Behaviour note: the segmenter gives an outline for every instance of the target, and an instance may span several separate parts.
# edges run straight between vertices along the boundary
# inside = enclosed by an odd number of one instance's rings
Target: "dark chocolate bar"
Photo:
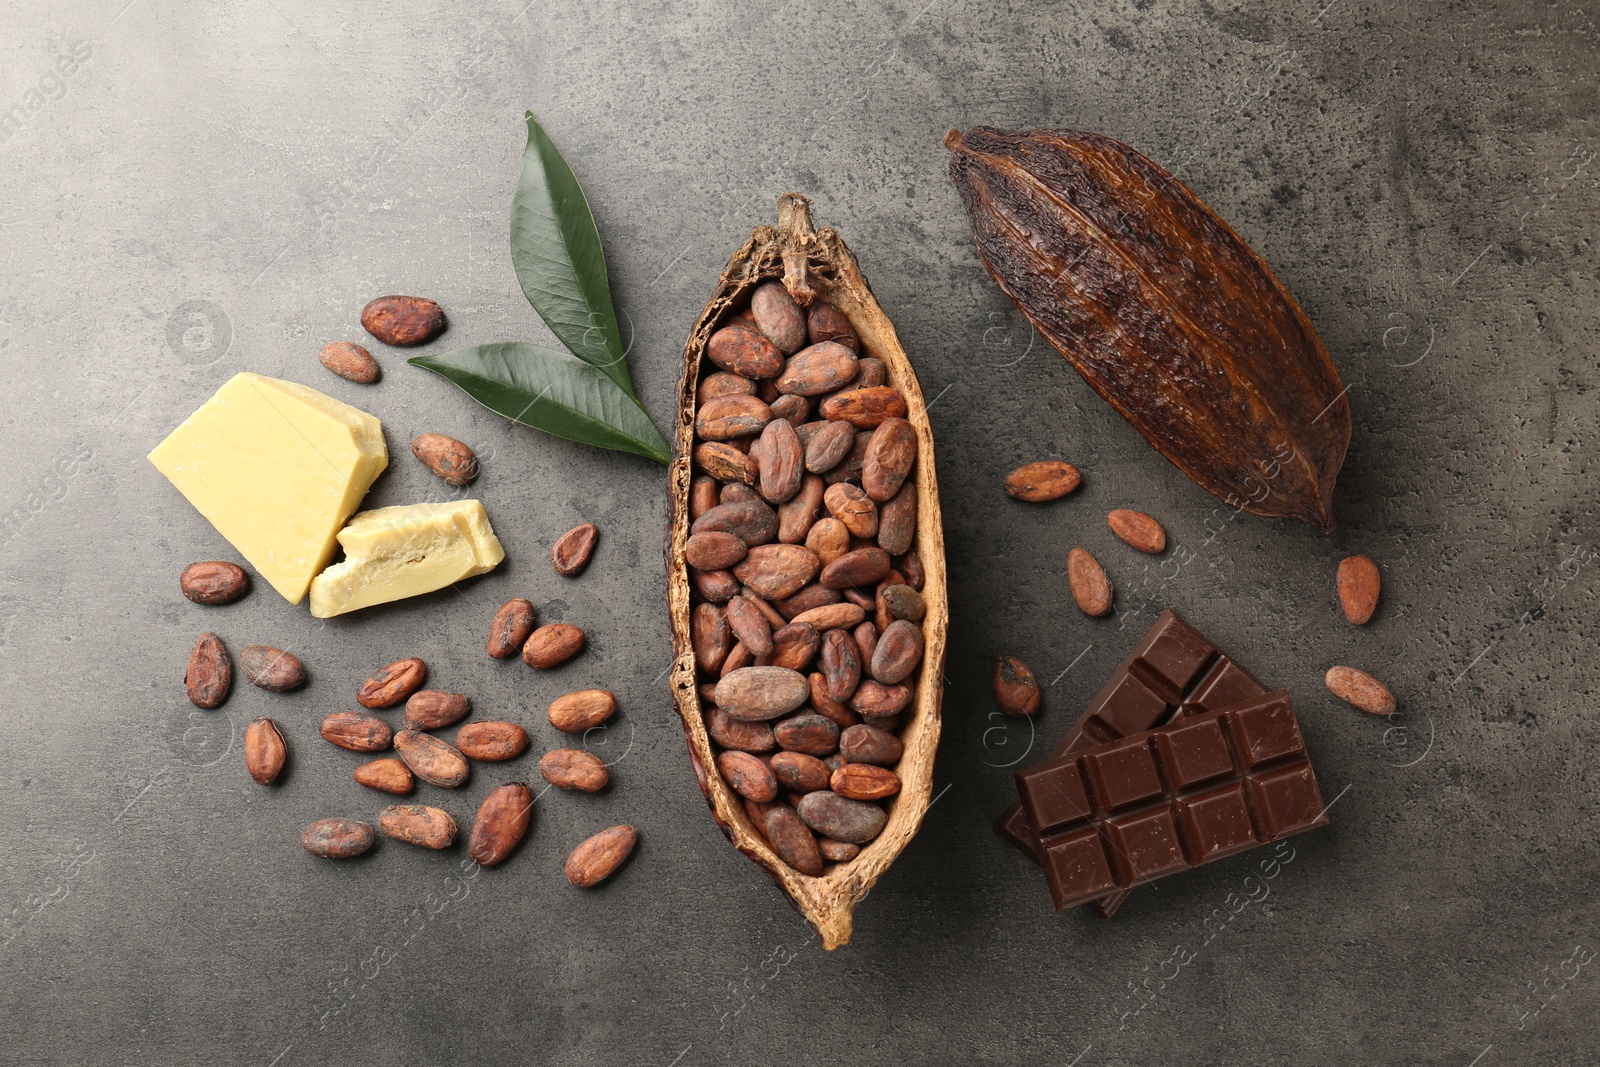
[[[1165,726],[1037,765],[1015,775],[1023,806],[1040,834],[1044,873],[1057,911],[1328,823],[1326,811],[1287,693],[1279,690],[1218,711],[1191,715]]]
[[[1162,614],[1129,656],[1091,702],[1054,751],[1057,757],[1080,753],[1104,743],[1166,724],[1177,717],[1213,711],[1267,692],[1263,686],[1169,609]],[[995,829],[1037,863],[1042,862],[1038,836],[1020,802],[1006,809]],[[1094,905],[1104,917],[1110,918],[1125,900],[1128,893],[1119,889]]]

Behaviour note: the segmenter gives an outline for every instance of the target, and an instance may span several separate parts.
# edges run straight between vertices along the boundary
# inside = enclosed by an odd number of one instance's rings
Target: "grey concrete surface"
[[[7,1064],[1083,1064],[1576,1064],[1600,1061],[1596,814],[1597,366],[1596,5],[1512,0],[1051,3],[371,3],[32,0],[6,6],[0,91],[0,315],[0,1062]],[[826,955],[774,888],[719,838],[693,782],[665,685],[661,468],[511,426],[382,346],[383,383],[353,387],[316,365],[323,342],[356,337],[363,302],[396,290],[438,298],[452,319],[444,344],[549,337],[520,294],[507,256],[507,215],[528,106],[536,110],[583,180],[604,236],[642,396],[665,424],[684,337],[727,257],[786,189],[803,190],[855,248],[934,402],[952,579],[953,624],[937,799],[920,836],[859,910],[855,943]],[[979,266],[945,170],[944,130],[976,124],[1088,128],[1126,140],[1182,176],[1267,257],[1309,311],[1349,384],[1356,429],[1337,495],[1337,533],[1231,514],[1163,461],[1032,334]],[[1045,750],[1158,611],[1170,605],[1298,702],[1333,817],[1271,875],[1245,856],[1144,889],[1115,920],[1051,911],[1038,875],[988,829],[1010,794],[1009,767]],[[380,415],[395,459],[371,503],[445,498],[404,445],[424,429],[463,437],[485,456],[478,486],[510,555],[505,567],[456,591],[319,624],[263,587],[234,607],[199,609],[177,593],[184,564],[234,554],[142,457],[176,423],[241,368],[303,381]],[[391,845],[345,866],[313,861],[297,844],[306,821],[379,808],[314,728],[375,666],[408,654],[555,748],[542,707],[565,688],[610,686],[626,710],[595,748],[620,762],[607,796],[544,796],[529,845],[501,870]],[[300,652],[314,680],[283,697],[242,687],[219,713],[195,713],[180,686],[188,647],[203,628]],[[593,635],[586,658],[548,678],[482,656],[483,629],[496,604],[520,593]],[[640,853],[609,888],[582,894],[563,882],[560,861],[581,836],[620,820],[641,827]],[[1030,660],[1049,688],[1035,728],[991,715],[986,673],[1002,650]],[[999,492],[1006,470],[1051,455],[1080,464],[1087,486],[1055,507],[1022,507]],[[1347,626],[1332,600],[1336,560],[1359,550],[1381,562],[1386,598],[1370,627]],[[1091,622],[1070,606],[1062,569],[1074,543],[1104,559],[1118,587],[1119,616]],[[1342,707],[1319,684],[1331,663],[1363,666],[1392,683],[1404,714],[1390,723]],[[281,788],[255,787],[240,764],[243,724],[264,713],[285,724],[293,766]],[[1102,516],[1119,505],[1160,516],[1175,546],[1153,561],[1114,543]],[[605,531],[590,573],[567,582],[546,563],[551,540],[584,518]],[[493,784],[534,773],[528,760],[483,770],[447,807],[465,819]]]

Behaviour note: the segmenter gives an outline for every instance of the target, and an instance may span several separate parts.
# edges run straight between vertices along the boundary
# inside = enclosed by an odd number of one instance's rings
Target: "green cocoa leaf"
[[[670,462],[670,447],[637,400],[601,368],[565,352],[522,342],[502,342],[455,349],[442,354],[412,357],[408,362],[437,374],[464,390],[482,405],[521,424],[579,443],[636,454],[663,463]]]
[[[570,168],[530,111],[527,115],[528,141],[512,206],[510,236],[512,262],[525,296],[555,335],[581,360],[599,368],[631,397],[636,396],[626,362],[598,231],[586,199]]]

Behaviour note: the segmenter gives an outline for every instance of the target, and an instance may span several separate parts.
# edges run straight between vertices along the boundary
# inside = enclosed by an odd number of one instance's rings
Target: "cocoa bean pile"
[[[697,384],[689,537],[683,549],[693,592],[692,638],[706,728],[716,752],[716,770],[743,800],[750,819],[782,860],[804,875],[821,876],[829,863],[848,862],[881,832],[889,817],[884,805],[900,791],[901,719],[910,706],[923,651],[923,569],[914,549],[918,497],[911,477],[919,444],[904,395],[888,381],[886,364],[866,354],[845,313],[820,300],[804,311],[780,283],[769,282],[707,340],[708,366]]]

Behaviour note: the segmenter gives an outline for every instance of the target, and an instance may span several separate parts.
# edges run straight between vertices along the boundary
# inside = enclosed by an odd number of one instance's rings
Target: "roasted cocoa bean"
[[[773,645],[772,624],[752,601],[743,596],[736,596],[729,601],[726,608],[726,622],[733,635],[754,655],[761,656],[771,652]]]
[[[575,749],[559,749],[548,753],[540,759],[540,775],[551,785],[561,789],[594,793],[609,785],[609,769],[600,758],[589,752]]]
[[[777,782],[772,769],[758,757],[741,751],[731,750],[722,752],[715,758],[718,771],[736,793],[758,802],[771,802],[776,798],[778,789]]]
[[[813,581],[789,597],[780,599],[774,602],[774,607],[787,622],[814,608],[839,603],[842,597],[838,590],[831,590]]]
[[[787,805],[774,805],[764,813],[761,821],[757,824],[780,859],[801,874],[813,877],[820,876],[825,869],[815,837],[793,809]]]
[[[798,428],[811,417],[811,404],[808,399],[800,396],[786,394],[777,398],[770,406],[773,417],[785,420],[796,428],[798,437]],[[802,450],[806,442],[801,439]]]
[[[754,396],[756,392],[756,384],[753,380],[723,371],[715,371],[702,378],[697,388],[696,407],[701,408],[710,401],[719,397],[734,395]]]
[[[218,634],[208,632],[201,635],[191,653],[186,670],[185,683],[188,697],[195,706],[208,710],[217,708],[225,702],[231,689],[232,677],[232,663],[225,645]]]
[[[849,549],[850,537],[849,529],[839,520],[830,516],[818,520],[807,534],[805,544],[816,554],[823,565],[831,563]]]
[[[887,367],[882,361],[874,358],[867,357],[860,360],[857,380],[854,384],[858,388],[866,388],[887,385]]]
[[[1006,493],[1016,499],[1028,502],[1048,502],[1061,498],[1078,488],[1082,480],[1079,470],[1071,464],[1059,461],[1039,461],[1022,466],[1011,472],[1005,479],[1004,486]]]
[[[780,282],[767,282],[757,287],[752,294],[750,308],[752,319],[759,330],[785,355],[793,355],[805,345],[807,338],[807,316]]]
[[[421,687],[427,675],[426,663],[419,658],[407,658],[392,663],[380,669],[362,684],[356,695],[357,704],[370,709],[382,709],[395,706],[405,701]]]
[[[435,301],[413,296],[390,295],[375,299],[363,307],[360,318],[363,328],[376,339],[386,344],[401,347],[417,345],[431,340],[443,332],[447,324],[442,308]]]
[[[316,821],[305,828],[302,835],[302,844],[307,851],[324,858],[339,859],[354,857],[369,850],[376,839],[372,825],[355,820],[342,818],[330,818]]]
[[[689,572],[690,580],[699,596],[708,602],[723,603],[739,593],[740,584],[731,571],[724,570],[710,571],[699,571],[691,568]]]
[[[914,552],[907,552],[894,561],[894,568],[904,575],[906,585],[919,592],[923,590],[925,583],[925,573],[919,556]]]
[[[249,774],[258,784],[269,785],[276,781],[286,761],[287,749],[281,733],[275,722],[271,718],[261,717],[252,720],[247,727],[244,742],[245,763]]]
[[[801,801],[796,810],[801,819],[813,830],[824,837],[859,845],[867,844],[879,835],[887,821],[887,812],[875,803],[851,800],[828,790],[807,794]]]
[[[503,604],[492,620],[487,644],[488,655],[497,659],[509,658],[518,654],[535,627],[536,611],[532,603],[524,598],[514,598]]]
[[[459,833],[455,819],[442,809],[423,805],[395,805],[383,809],[379,818],[379,829],[386,836],[399,841],[440,851],[451,846]]]
[[[820,559],[810,550],[802,545],[778,544],[763,544],[752,547],[746,557],[732,569],[734,576],[765,598],[775,600],[790,596],[798,591],[818,575],[821,565]]]
[[[918,442],[915,428],[905,418],[887,418],[875,429],[870,439],[863,459],[862,486],[867,496],[880,503],[888,500],[900,491],[916,459]]]
[[[770,406],[755,396],[732,394],[709,400],[698,409],[695,419],[695,432],[702,440],[725,441],[759,434],[774,417]]]
[[[877,600],[891,618],[920,622],[925,615],[926,607],[923,597],[909,585],[902,584],[886,585],[878,591]]]
[[[852,535],[858,538],[869,539],[877,535],[879,524],[878,506],[860,488],[848,483],[839,483],[828,487],[824,495],[824,503],[831,516],[841,522]]]
[[[870,663],[876,649],[879,632],[871,620],[864,622],[853,630],[852,633],[864,663]]]
[[[865,718],[869,716],[881,718],[896,715],[903,711],[909,703],[912,691],[905,686],[879,683],[875,680],[866,680],[861,683],[848,703],[850,707]]]
[[[823,757],[837,751],[840,726],[829,719],[813,712],[802,712],[777,723],[774,727],[774,735],[779,747],[785,750],[799,752],[816,757]]]
[[[405,723],[408,728],[415,730],[433,730],[449,726],[465,717],[471,711],[471,701],[465,694],[435,690],[421,690],[411,696],[406,702]]]
[[[886,684],[896,684],[909,677],[921,662],[923,651],[923,637],[921,629],[918,625],[907,620],[894,620],[881,634],[871,662],[871,673],[874,680]]]
[[[774,666],[751,666],[737,669],[719,679],[716,690],[716,705],[733,718],[746,721],[764,721],[779,718],[804,704],[810,691],[805,677],[790,668]]]
[[[1326,672],[1325,683],[1330,692],[1342,700],[1361,710],[1375,715],[1386,716],[1395,711],[1397,703],[1393,693],[1380,681],[1366,672],[1343,666],[1334,666]]]
[[[691,522],[696,521],[718,504],[719,483],[714,478],[704,475],[693,477],[689,497],[689,513]]]
[[[706,532],[724,532],[734,534],[749,547],[770,543],[776,539],[778,531],[778,518],[776,512],[760,499],[719,504],[705,513],[691,525],[691,536]]]
[[[847,316],[835,306],[826,302],[818,301],[813,303],[807,315],[808,337],[812,345],[831,341],[842,345],[859,356],[860,343],[857,335]]]
[[[774,630],[772,636],[772,649],[768,652],[757,656],[756,663],[763,666],[779,666],[802,672],[810,665],[820,645],[820,635],[815,628],[804,622],[793,622]]]
[[[825,838],[819,838],[817,842],[819,851],[825,860],[831,862],[847,862],[855,858],[860,852],[860,846]]]
[[[275,692],[285,692],[306,684],[307,672],[301,661],[289,652],[267,645],[249,645],[240,650],[239,660],[242,671],[251,682],[260,688]]]
[[[1031,716],[1039,710],[1041,703],[1041,696],[1035,675],[1024,661],[1012,656],[998,656],[993,674],[992,684],[996,705],[1004,714],[1015,717]]]
[[[723,608],[707,603],[695,606],[691,615],[691,643],[694,651],[697,669],[705,673],[713,673],[717,671],[726,657],[732,642],[731,632]]]
[[[818,758],[800,752],[785,750],[773,754],[769,761],[772,773],[777,783],[787,790],[801,794],[828,788],[830,772],[825,764]]]
[[[195,603],[205,605],[221,605],[234,602],[247,594],[252,586],[247,572],[237,564],[225,561],[204,561],[191,564],[180,575],[180,589],[185,597]]]
[[[845,482],[859,486],[866,449],[870,442],[871,432],[866,430],[856,430],[853,435],[851,447],[844,459],[835,465],[823,475],[825,482],[830,485]]]
[[[319,360],[325,368],[345,379],[360,384],[374,384],[382,376],[379,364],[366,348],[355,343],[340,341],[327,344],[319,351]]]
[[[617,701],[612,693],[600,689],[590,689],[565,694],[551,703],[547,710],[547,717],[554,727],[566,733],[580,734],[607,721],[617,710]]]
[[[774,378],[783,370],[784,356],[777,346],[757,330],[740,325],[730,325],[714,332],[709,338],[706,349],[706,356],[721,369],[754,380]]]
[[[746,646],[736,640],[733,646],[719,671],[719,678],[725,677],[735,671],[754,664],[754,656]]]
[[[724,442],[702,442],[695,447],[693,454],[695,465],[713,478],[726,482],[742,482],[753,486],[759,480],[759,469],[755,461],[747,454]]]
[[[551,556],[554,569],[563,577],[575,577],[581,575],[587,567],[597,543],[599,531],[594,523],[583,523],[569,531],[556,541],[552,548]]]
[[[522,656],[524,663],[536,669],[551,669],[568,661],[580,653],[586,645],[585,633],[577,626],[565,623],[550,623],[535,629],[523,647]]]
[[[1343,559],[1338,568],[1336,582],[1339,601],[1348,621],[1361,626],[1370,620],[1375,611],[1381,588],[1381,575],[1376,565],[1368,556],[1358,555]]]
[[[832,773],[829,784],[833,792],[845,798],[860,801],[872,801],[883,800],[900,792],[901,784],[898,774],[884,767],[860,763],[847,763]]]
[[[1160,554],[1166,546],[1166,533],[1158,521],[1144,513],[1126,509],[1117,509],[1108,513],[1108,523],[1114,535],[1131,547],[1149,554]]]
[[[1095,558],[1083,548],[1075,547],[1068,554],[1068,579],[1074,597],[1081,610],[1092,617],[1105,616],[1111,609],[1113,594],[1111,583],[1103,568]]]
[[[471,859],[481,867],[493,867],[507,859],[525,837],[532,820],[534,797],[530,788],[525,783],[509,783],[497,787],[485,798],[478,811],[469,837],[468,850]]]
[[[834,469],[846,458],[854,444],[856,431],[850,423],[841,421],[821,422],[805,443],[805,466],[808,471],[821,475]]]
[[[708,531],[690,535],[684,546],[684,559],[690,566],[703,570],[727,569],[742,560],[748,551],[748,546],[736,534],[717,531]]]
[[[915,540],[917,515],[917,502],[916,487],[908,482],[895,495],[879,506],[879,527],[877,537],[879,547],[892,556],[902,555],[909,551]]]
[[[339,747],[358,752],[375,752],[389,748],[393,737],[393,731],[388,724],[374,716],[361,712],[334,712],[325,717],[320,726],[321,736]]]
[[[518,757],[528,749],[530,740],[524,728],[517,724],[498,721],[478,721],[463,725],[455,736],[454,745],[468,758],[485,762],[501,762]]]
[[[840,735],[839,754],[848,763],[892,766],[899,762],[903,754],[903,744],[896,735],[870,725],[859,724],[846,727]]]
[[[857,377],[857,356],[848,348],[835,342],[822,342],[806,348],[791,357],[776,383],[780,392],[807,397],[815,397],[830,393],[852,382]]]
[[[870,587],[882,579],[890,569],[890,556],[878,547],[872,546],[853,550],[837,558],[822,569],[820,576],[821,583],[831,588]]]
[[[835,701],[842,703],[850,699],[861,681],[862,665],[859,648],[850,633],[839,629],[832,629],[825,634],[821,652],[821,669],[827,684],[828,695]]]
[[[744,721],[733,718],[720,708],[712,706],[708,709],[705,716],[708,735],[719,745],[725,748],[754,753],[769,752],[777,746],[771,726],[766,722]]]
[[[758,464],[760,476],[759,491],[766,500],[774,504],[781,504],[790,499],[798,492],[805,472],[803,449],[792,425],[784,420],[773,420],[762,430],[759,442]]]
[[[389,757],[371,761],[356,768],[353,773],[354,780],[364,786],[392,795],[408,795],[414,790],[414,777],[402,760]]]
[[[570,855],[565,864],[565,875],[572,884],[580,888],[590,888],[604,881],[615,873],[633,852],[638,840],[638,833],[633,826],[619,825],[600,832],[580,844]]]
[[[814,474],[805,474],[802,479],[799,491],[778,509],[778,540],[783,543],[800,544],[805,541],[808,533],[822,513],[825,486],[821,478]]]
[[[842,628],[852,628],[862,622],[866,612],[858,605],[851,603],[836,603],[823,605],[808,610],[794,617],[792,621],[796,623],[806,623],[821,632]]]
[[[414,774],[423,781],[441,788],[456,788],[466,781],[470,772],[469,765],[464,755],[453,745],[433,735],[408,729],[395,733],[393,741],[396,752]]]
[[[473,450],[461,441],[437,433],[425,433],[414,438],[411,445],[412,452],[430,471],[450,485],[458,487],[470,484],[479,475],[479,463]]]
[[[848,390],[832,394],[823,401],[820,412],[825,419],[846,421],[860,429],[873,430],[889,418],[904,418],[908,413],[908,406],[904,397],[898,390],[886,385]]]

